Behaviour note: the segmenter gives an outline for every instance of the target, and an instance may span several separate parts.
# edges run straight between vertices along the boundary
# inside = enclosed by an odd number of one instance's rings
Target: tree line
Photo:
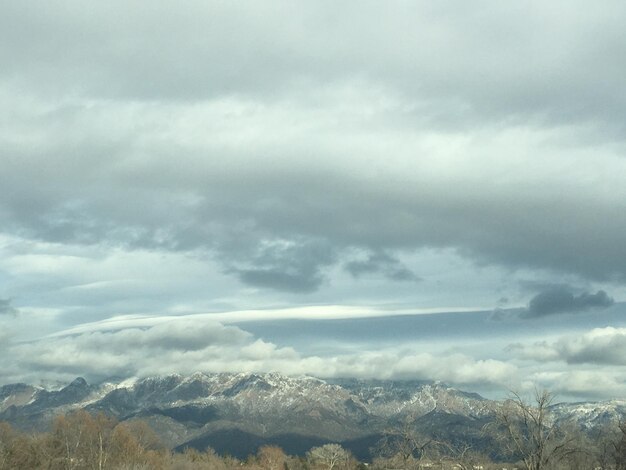
[[[80,410],[55,418],[49,432],[27,434],[14,429],[7,423],[0,422],[0,470],[31,469],[66,470],[183,470],[204,469],[227,470],[235,469],[262,470],[354,470],[368,468],[375,470],[422,470],[426,469],[483,470],[493,469],[558,470],[563,469],[626,470],[626,423],[620,422],[608,429],[585,432],[573,423],[556,423],[551,414],[552,396],[548,391],[537,391],[530,402],[515,393],[497,410],[495,418],[481,430],[493,442],[493,448],[476,449],[464,442],[452,443],[418,431],[412,418],[388,430],[373,451],[376,456],[370,463],[361,463],[339,444],[327,444],[310,449],[305,456],[289,456],[278,446],[261,446],[257,453],[244,460],[219,455],[212,449],[201,451],[188,449],[181,453],[172,452],[163,445],[152,428],[142,420],[119,421],[102,413],[93,414]]]
[[[227,470],[235,469],[264,470],[354,470],[360,465],[345,448],[332,443],[312,448],[305,457],[289,456],[278,446],[261,446],[257,453],[242,461],[232,457],[218,455],[212,448],[202,452],[191,448],[181,453],[175,453],[164,447],[154,431],[144,420],[119,421],[102,413],[92,414],[82,409],[54,419],[51,432],[26,434],[15,430],[7,422],[0,422],[0,470],[24,470],[35,469],[58,470],[187,470],[204,469]]]

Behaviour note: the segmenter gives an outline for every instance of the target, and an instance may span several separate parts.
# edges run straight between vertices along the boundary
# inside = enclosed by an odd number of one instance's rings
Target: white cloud
[[[559,400],[573,397],[577,400],[583,399],[593,400],[621,399],[626,391],[624,384],[626,380],[626,373],[609,368],[592,369],[582,368],[575,370],[564,370],[533,373],[527,378],[526,389],[531,391],[538,387],[542,387],[554,393]]]
[[[25,378],[71,378],[76,375],[85,375],[93,380],[111,377],[146,376],[158,374],[233,371],[277,371],[293,375],[307,374],[322,377],[348,377],[439,380],[456,384],[500,385],[513,379],[517,370],[514,366],[497,360],[477,360],[462,354],[436,355],[404,349],[390,349],[377,352],[367,351],[351,354],[320,356],[303,356],[291,347],[281,347],[253,336],[240,328],[196,317],[167,320],[146,328],[131,327],[110,331],[95,331],[45,338],[38,341],[10,345],[1,365],[5,376],[20,374]]]
[[[128,318],[112,322],[109,329],[98,323],[89,328],[27,342],[6,342],[0,361],[0,372],[7,381],[71,380],[80,374],[92,381],[115,377],[122,378],[197,372],[265,372],[274,371],[290,375],[310,375],[324,378],[347,377],[388,379],[437,380],[462,388],[499,397],[507,390],[531,390],[535,387],[544,387],[556,393],[563,399],[607,399],[625,393],[626,370],[618,369],[610,363],[591,366],[563,363],[555,346],[567,344],[564,338],[535,345],[519,345],[509,350],[517,359],[504,357],[493,348],[468,349],[464,352],[455,352],[453,348],[432,348],[438,342],[399,342],[394,345],[381,346],[377,341],[364,341],[354,350],[329,349],[326,353],[302,353],[295,347],[276,344],[253,335],[245,330],[245,322],[238,326],[221,324],[205,314],[154,319],[151,323],[139,324]],[[593,344],[612,344],[606,338],[620,338],[626,334],[626,329],[605,328],[590,331],[571,343]],[[585,348],[569,349],[580,355]]]
[[[606,327],[602,328],[595,328],[582,334],[566,335],[554,341],[543,341],[532,344],[516,344],[511,346],[510,350],[518,354],[521,358],[539,361],[563,361],[569,364],[592,364],[626,366],[626,328]]]

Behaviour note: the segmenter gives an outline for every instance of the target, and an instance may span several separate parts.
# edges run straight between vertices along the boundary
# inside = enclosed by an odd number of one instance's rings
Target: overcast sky
[[[625,2],[502,1],[283,1],[89,2],[1,2],[0,6],[0,382],[87,379],[196,371],[274,370],[291,374],[433,379],[488,393],[537,386],[550,388],[565,398],[626,397],[626,201],[626,6]]]

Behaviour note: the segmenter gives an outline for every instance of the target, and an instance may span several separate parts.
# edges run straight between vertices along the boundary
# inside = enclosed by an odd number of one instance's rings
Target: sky
[[[622,85],[626,64],[626,3],[610,0],[594,4],[573,0],[504,2],[498,1],[189,1],[182,2],[90,1],[0,2],[0,282],[0,383],[66,381],[81,375],[92,381],[157,374],[230,371],[275,371],[293,375],[434,380],[494,396],[510,390],[550,389],[564,400],[626,398],[626,88]]]

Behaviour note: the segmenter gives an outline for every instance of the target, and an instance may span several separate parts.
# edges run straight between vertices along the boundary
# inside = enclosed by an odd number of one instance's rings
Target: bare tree
[[[52,453],[55,457],[55,466],[70,470],[77,468],[88,468],[96,470],[103,470],[108,467],[108,461],[111,455],[111,437],[117,421],[101,413],[93,415],[84,410],[78,410],[67,415],[58,417],[54,420],[51,441]]]
[[[323,465],[328,470],[332,470],[335,468],[348,463],[351,459],[351,453],[338,444],[331,443],[318,447],[312,448],[308,453],[309,460],[313,463]]]
[[[456,446],[449,444],[445,444],[446,452],[455,463],[456,467],[461,470],[472,470],[481,467],[490,460],[483,454],[472,447],[472,445],[466,443],[462,443]]]
[[[0,422],[0,470],[6,469],[10,467],[10,458],[12,447],[13,442],[16,438],[16,434],[9,424],[4,422]]]
[[[384,431],[383,437],[379,442],[377,446],[376,451],[379,455],[395,461],[394,465],[407,469],[415,468],[419,466],[419,461],[425,457],[428,449],[433,449],[441,444],[437,440],[418,431],[415,423],[416,419],[413,414],[409,414],[399,425]]]
[[[79,452],[83,445],[84,433],[83,426],[78,423],[84,416],[82,411],[78,419],[79,413],[66,416],[59,416],[54,420],[51,441],[51,446],[53,449],[53,453],[57,453],[55,460],[55,465],[66,470],[72,470],[77,467],[80,461]]]
[[[257,455],[258,460],[262,468],[269,470],[282,470],[284,466],[285,462],[287,456],[281,448],[277,446],[271,446],[267,445],[259,448]]]
[[[517,393],[513,392],[511,398],[505,402],[496,415],[496,419],[491,428],[494,433],[494,437],[502,443],[511,455],[521,458],[527,470],[544,470],[574,453],[580,451],[576,447],[576,438],[560,429],[550,415],[550,407],[554,398],[551,392],[535,390],[534,403],[529,404]]]
[[[615,466],[616,470],[626,470],[626,423],[620,420],[618,424],[619,433],[617,437],[613,441],[613,448],[611,453],[615,462]]]

